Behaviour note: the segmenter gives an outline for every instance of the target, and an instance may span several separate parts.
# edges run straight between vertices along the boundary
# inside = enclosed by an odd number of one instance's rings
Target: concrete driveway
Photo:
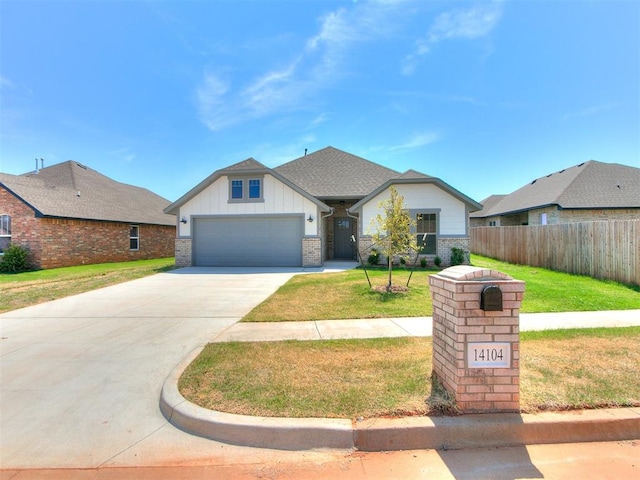
[[[211,457],[219,454],[224,447],[213,442],[188,435],[170,426],[160,412],[158,404],[162,384],[174,367],[194,349],[205,344],[237,321],[251,309],[270,295],[301,269],[224,269],[186,268],[125,283],[0,315],[0,468],[75,467],[92,468],[107,465],[146,465]]]

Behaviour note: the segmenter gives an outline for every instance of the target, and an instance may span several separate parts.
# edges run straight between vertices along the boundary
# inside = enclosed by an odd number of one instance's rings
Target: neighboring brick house
[[[482,201],[483,209],[471,214],[471,226],[508,226],[558,224],[603,220],[624,220],[640,218],[640,168],[591,160],[537,179],[508,195],[493,195]]]
[[[179,220],[176,242],[176,263],[181,266],[318,266],[331,259],[357,260],[358,249],[366,262],[371,241],[371,221],[379,211],[379,203],[389,197],[391,185],[404,197],[405,204],[418,225],[415,234],[424,247],[422,255],[432,260],[438,255],[444,265],[448,264],[452,246],[469,252],[469,212],[482,208],[479,204],[439,179],[411,170],[401,173],[332,147],[328,147],[271,169],[251,158],[215,172],[167,208],[165,212],[175,214]]]
[[[23,246],[29,251],[28,260],[30,267],[44,269],[78,265],[169,257],[174,256],[175,216],[163,212],[169,201],[145,189],[117,182],[75,161],[68,161],[22,175],[0,174],[0,253],[11,243]]]

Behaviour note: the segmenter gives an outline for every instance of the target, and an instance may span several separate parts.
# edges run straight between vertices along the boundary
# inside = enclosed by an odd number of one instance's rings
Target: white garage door
[[[193,246],[194,264],[198,266],[302,266],[302,243],[304,220],[301,216],[224,216],[226,217],[194,218]]]

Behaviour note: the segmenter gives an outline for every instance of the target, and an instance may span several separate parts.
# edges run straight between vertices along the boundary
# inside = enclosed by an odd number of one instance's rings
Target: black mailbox
[[[502,300],[502,291],[498,286],[494,285],[491,285],[484,287],[481,293],[481,309],[485,311],[503,311]]]

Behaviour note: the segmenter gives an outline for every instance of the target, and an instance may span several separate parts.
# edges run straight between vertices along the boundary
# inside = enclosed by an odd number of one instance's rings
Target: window
[[[417,244],[422,254],[431,254],[435,255],[437,252],[437,213],[419,213],[416,217],[416,228]]]
[[[231,198],[234,199],[243,199],[243,181],[241,180],[232,180],[231,183]]]
[[[261,198],[261,183],[260,179],[250,179],[249,182],[249,198],[252,199],[257,199]]]
[[[131,225],[130,228],[129,234],[130,244],[130,250],[139,250],[139,226],[135,225]]]
[[[8,247],[11,242],[11,217],[8,215],[0,215],[0,255]]]
[[[262,178],[245,178],[230,178],[230,202],[259,202],[263,201]]]

